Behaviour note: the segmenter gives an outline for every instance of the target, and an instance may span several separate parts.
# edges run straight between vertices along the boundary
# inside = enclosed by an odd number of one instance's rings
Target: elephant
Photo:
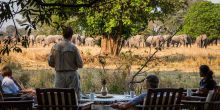
[[[45,47],[47,44],[48,46],[52,43],[56,43],[62,40],[63,39],[62,35],[49,35],[44,39],[44,43],[43,47]]]
[[[136,36],[132,36],[132,37],[128,39],[127,44],[129,47],[137,47],[137,48],[141,47],[145,47],[145,36],[143,35],[134,35]]]
[[[211,38],[208,43],[210,45],[215,45],[213,44],[218,45],[218,38]]]
[[[29,44],[30,42],[32,46],[34,46],[36,39],[37,38],[33,35],[30,35],[28,36],[29,40]]]
[[[173,48],[176,43],[176,47],[183,45],[183,46],[187,46],[187,48],[189,44],[191,48],[192,40],[193,39],[189,36],[185,34],[181,34],[183,35],[177,35],[172,37],[171,39],[171,43],[173,46]]]
[[[208,38],[206,34],[203,34],[199,36],[196,38],[196,43],[198,47],[203,48],[207,48],[208,42]]]
[[[78,34],[74,34],[73,36],[72,34],[72,38],[71,41],[75,44],[81,46],[85,45],[85,36],[82,36]]]
[[[46,37],[46,35],[37,35],[36,38],[36,45],[37,43],[42,44],[44,40]]]
[[[165,42],[164,43],[164,47],[166,44],[166,47],[169,47],[170,46],[171,38],[173,36],[169,35],[162,35],[162,37],[163,37]]]
[[[192,37],[188,35],[184,36],[186,37],[186,45],[187,47],[190,46],[190,48],[193,42]]]
[[[78,43],[78,45],[82,46],[85,45],[85,38],[87,37],[83,36],[79,36],[77,37]]]
[[[85,40],[85,46],[94,46],[95,44],[95,39],[91,37],[86,37]]]
[[[71,36],[73,37],[71,39],[72,43],[77,44],[77,38],[79,35],[80,34],[75,34]]]
[[[85,40],[85,46],[93,46],[97,45],[100,46],[101,44],[101,40],[102,36],[96,36],[95,38],[91,37],[86,37]]]
[[[146,45],[155,47],[159,48],[162,43],[166,41],[164,39],[161,35],[158,35],[154,36],[148,36],[146,39]]]
[[[8,36],[1,36],[0,39],[0,44],[4,43],[6,40],[10,40],[10,42],[15,42],[21,40],[17,37],[16,39],[16,37]]]
[[[128,39],[124,39],[123,42],[123,47],[129,47],[129,41],[128,43],[129,40]]]

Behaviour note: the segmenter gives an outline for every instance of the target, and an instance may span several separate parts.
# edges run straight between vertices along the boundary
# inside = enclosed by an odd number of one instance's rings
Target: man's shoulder
[[[73,51],[77,50],[77,49],[76,45],[71,42],[60,42],[56,44],[52,47],[56,50],[69,51]]]

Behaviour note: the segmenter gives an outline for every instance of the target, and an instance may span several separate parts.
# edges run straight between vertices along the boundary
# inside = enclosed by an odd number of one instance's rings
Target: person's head
[[[73,31],[71,27],[64,27],[63,30],[63,37],[66,39],[71,39],[73,34]]]
[[[147,89],[148,88],[158,88],[159,82],[159,78],[155,75],[148,75],[145,80],[146,80]]]
[[[210,68],[206,65],[201,65],[199,68],[199,73],[201,77],[205,77],[212,78],[213,73],[211,69],[210,71]]]
[[[12,75],[12,71],[10,67],[8,66],[4,66],[2,69],[2,75],[3,77],[7,76],[11,77]]]

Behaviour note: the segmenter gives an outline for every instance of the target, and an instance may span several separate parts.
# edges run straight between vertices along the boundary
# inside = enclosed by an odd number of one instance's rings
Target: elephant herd
[[[191,46],[194,41],[193,42],[193,38],[186,34],[181,34],[183,35],[176,35],[172,37],[171,35],[157,35],[153,36],[137,35],[131,37],[126,40],[124,40],[123,46],[126,47],[132,48],[151,47],[163,47],[161,48],[173,46],[174,47],[187,46],[185,47]],[[34,46],[35,45],[42,45],[43,47],[48,46],[53,43],[56,43],[62,40],[64,36],[60,35],[47,35],[49,36],[43,35],[39,35],[33,36],[35,35],[31,35],[29,36],[22,36],[22,40],[24,38],[28,40],[30,45]],[[101,36],[93,37],[86,37],[79,34],[74,34],[72,37],[71,41],[75,44],[79,46],[94,46],[98,44],[102,37]],[[202,34],[196,38],[195,43],[198,47],[205,48],[206,48],[209,43],[215,40],[213,40],[208,39],[208,38],[206,34]],[[0,37],[0,42],[6,39],[11,39],[16,40],[16,37]],[[216,43],[217,45],[217,40],[216,41],[215,39]]]
[[[47,35],[49,36],[43,35],[38,35],[34,37],[34,35],[30,35],[29,38],[31,44],[34,45],[43,45],[43,47],[48,46],[51,44],[56,43],[62,40],[63,38],[63,36],[61,35]],[[97,39],[95,38],[82,36],[79,34],[74,34],[72,37],[71,42],[72,42],[77,45],[80,46],[92,46],[96,45]]]
[[[165,46],[170,47],[168,46],[172,45],[177,47],[182,45],[186,46],[191,45],[192,41],[190,37],[186,35],[179,35],[171,37],[170,35],[163,35],[147,36],[141,35],[138,35],[134,36],[130,38],[126,41],[126,46],[131,47],[157,47],[161,46],[163,47]]]
[[[178,47],[182,46],[186,47],[191,46],[194,42],[198,47],[205,48],[206,48],[208,44],[212,43],[212,39],[208,39],[207,35],[205,34],[203,34],[197,37],[195,41],[192,40],[194,39],[190,36],[186,34],[182,34],[180,35],[176,35],[172,37],[171,35],[157,35],[153,36],[137,35],[133,36],[126,40],[125,41],[124,46],[132,48],[133,47],[139,48],[140,47],[163,47],[161,48],[173,46],[174,47]],[[215,39],[217,45],[217,38],[216,40]]]

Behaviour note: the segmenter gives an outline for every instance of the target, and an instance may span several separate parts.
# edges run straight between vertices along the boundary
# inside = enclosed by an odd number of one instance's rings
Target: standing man
[[[80,96],[80,77],[77,71],[78,68],[82,68],[83,66],[82,58],[81,57],[78,48],[71,42],[72,34],[73,36],[73,31],[71,27],[65,27],[63,30],[63,34],[64,40],[61,41],[57,43],[52,47],[51,52],[48,59],[48,63],[51,67],[55,68],[56,73],[55,76],[55,87],[60,88],[74,88],[78,97],[79,100]]]

